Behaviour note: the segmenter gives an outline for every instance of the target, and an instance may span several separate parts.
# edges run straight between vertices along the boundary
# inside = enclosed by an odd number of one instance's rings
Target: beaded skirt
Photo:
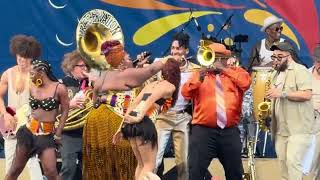
[[[105,104],[101,104],[97,109],[93,109],[89,114],[83,129],[83,178],[86,180],[92,179],[97,180],[133,180],[135,176],[135,170],[137,163],[134,154],[128,141],[127,140],[123,140],[116,145],[112,145],[112,138],[118,129],[122,121],[122,117],[116,113],[111,107]]]

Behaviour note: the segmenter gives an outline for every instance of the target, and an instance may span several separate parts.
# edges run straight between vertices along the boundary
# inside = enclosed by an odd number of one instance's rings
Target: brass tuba
[[[68,131],[78,129],[84,126],[85,122],[86,119],[90,111],[93,107],[92,96],[93,92],[92,89],[89,89],[84,92],[85,100],[84,104],[84,108],[80,109],[79,108],[75,108],[69,109],[68,116],[67,121],[66,119],[65,125],[63,129],[64,131]],[[57,121],[56,122],[56,126],[57,126],[60,120],[61,116],[61,114],[56,117]]]
[[[121,28],[118,22],[113,15],[108,12],[104,10],[98,9],[94,9],[85,13],[81,18],[78,23],[76,31],[76,37],[77,47],[82,57],[89,66],[96,69],[101,70],[105,70],[109,68],[104,56],[101,53],[101,46],[105,41],[112,40],[119,40],[123,45],[124,41],[124,37]],[[77,129],[83,127],[86,119],[90,111],[93,107],[92,96],[93,92],[90,88],[90,90],[86,90],[84,94],[86,99],[84,104],[84,108],[80,109],[78,108],[70,109],[68,115],[65,125],[64,129],[65,131]],[[55,118],[59,121],[61,115],[59,115]]]
[[[104,70],[109,68],[109,63],[108,65],[106,61],[104,55],[101,55],[101,46],[105,41],[110,40],[119,40],[124,46],[124,38],[121,27],[118,22],[113,15],[108,12],[104,10],[99,9],[95,9],[85,13],[79,21],[76,31],[76,37],[77,47],[81,55],[89,66],[95,68],[99,70]]]

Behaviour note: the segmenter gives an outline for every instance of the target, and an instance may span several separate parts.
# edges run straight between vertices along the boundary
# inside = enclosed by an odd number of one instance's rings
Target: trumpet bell
[[[208,42],[201,40],[200,42],[200,46],[197,53],[197,59],[200,64],[201,65],[207,67],[211,66],[214,63],[215,59],[215,52],[208,46]]]

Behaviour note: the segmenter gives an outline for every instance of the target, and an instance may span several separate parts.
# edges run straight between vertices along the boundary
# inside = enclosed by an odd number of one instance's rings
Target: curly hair
[[[20,34],[12,37],[10,41],[10,53],[14,56],[19,55],[25,58],[37,59],[40,57],[41,53],[41,46],[39,42],[33,37],[32,36],[28,36],[21,34]]]
[[[181,78],[179,62],[172,58],[169,58],[164,66],[162,70],[162,74],[163,78],[175,86],[175,90],[172,96],[172,106],[174,106],[178,97],[179,90],[180,86],[180,82]]]
[[[78,50],[74,50],[74,51],[67,53],[64,55],[63,60],[61,64],[61,68],[66,75],[71,75],[71,72],[77,64],[81,61],[85,62],[86,63],[80,54]],[[90,68],[88,65],[88,70],[90,70]]]
[[[175,40],[179,42],[179,46],[182,47],[186,48],[187,50],[189,47],[189,42],[190,36],[188,34],[181,32],[180,33],[176,33],[173,37],[173,41],[175,41]]]

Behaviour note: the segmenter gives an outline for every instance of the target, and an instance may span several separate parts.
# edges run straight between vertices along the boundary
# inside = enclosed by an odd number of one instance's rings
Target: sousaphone
[[[81,55],[85,61],[89,66],[98,70],[105,70],[109,68],[109,64],[106,63],[105,57],[101,53],[101,46],[105,41],[112,40],[119,40],[124,46],[124,38],[121,27],[118,22],[113,15],[108,12],[104,10],[99,9],[95,9],[85,13],[79,21],[76,31],[76,37],[77,47]],[[64,131],[67,131],[77,129],[83,127],[86,120],[88,114],[93,107],[92,96],[92,90],[86,90],[84,93],[86,99],[83,109],[76,108],[70,109],[68,113],[68,117],[65,124]],[[57,124],[60,119],[61,115],[57,115]]]
[[[107,63],[105,59],[104,55],[101,55],[101,44],[108,40],[119,40],[124,46],[124,38],[122,30],[118,22],[113,15],[108,12],[104,10],[99,9],[95,9],[85,13],[79,21],[76,31],[76,37],[77,47],[81,55],[89,66],[99,70],[104,70],[110,67]]]

